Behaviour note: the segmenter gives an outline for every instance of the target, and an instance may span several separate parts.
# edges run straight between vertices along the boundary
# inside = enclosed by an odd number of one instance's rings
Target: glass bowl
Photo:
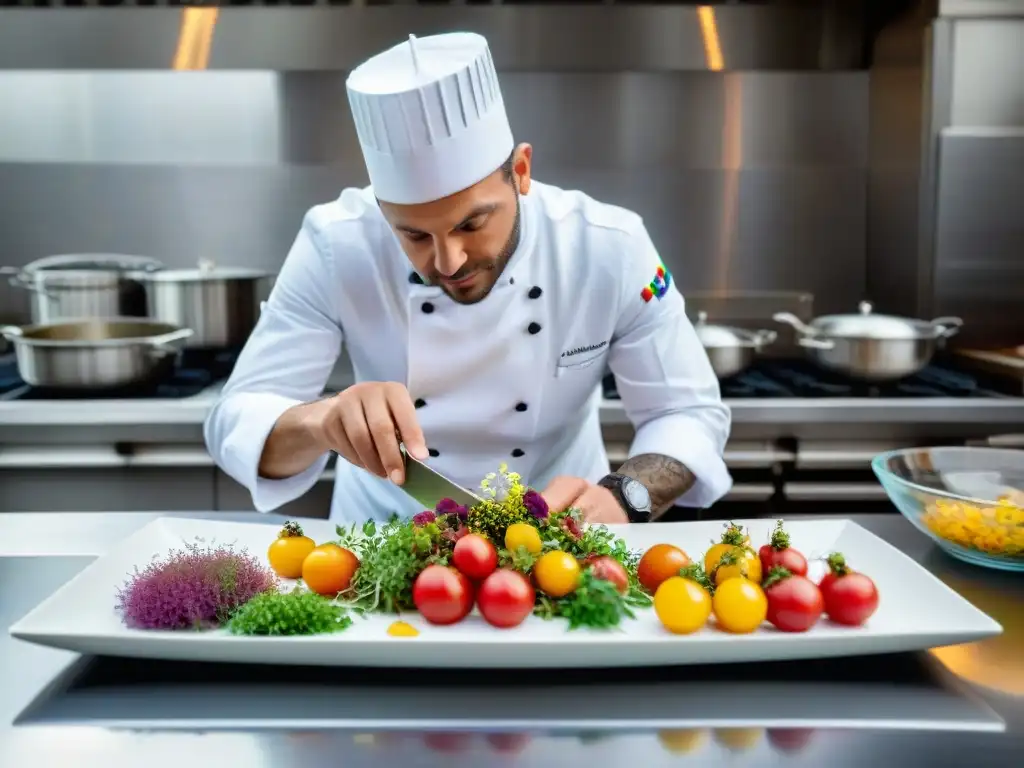
[[[896,450],[875,456],[872,468],[892,502],[907,519],[951,555],[973,564],[1005,570],[1024,572],[1024,450],[972,447],[934,447]]]

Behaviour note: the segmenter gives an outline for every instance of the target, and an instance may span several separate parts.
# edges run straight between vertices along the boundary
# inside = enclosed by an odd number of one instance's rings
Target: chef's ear
[[[513,153],[513,161],[512,165],[515,176],[515,182],[520,194],[526,195],[529,191],[531,179],[532,145],[526,143],[521,143],[515,149]]]

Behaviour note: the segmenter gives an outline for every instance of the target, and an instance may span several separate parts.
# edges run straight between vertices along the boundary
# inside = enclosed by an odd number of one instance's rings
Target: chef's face
[[[440,286],[455,302],[466,304],[478,303],[489,294],[518,244],[520,233],[520,214],[519,196],[529,192],[532,148],[527,144],[520,144],[503,167],[472,187],[445,198],[425,204],[401,205],[380,201],[380,207],[416,271],[431,284]]]

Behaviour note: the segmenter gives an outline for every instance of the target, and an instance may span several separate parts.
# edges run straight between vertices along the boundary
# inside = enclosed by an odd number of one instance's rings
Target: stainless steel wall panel
[[[865,73],[512,73],[502,73],[503,93],[517,139],[531,142],[546,162],[566,167],[659,168],[863,167],[866,163],[868,78]],[[344,73],[204,72],[70,72],[64,73],[0,72],[0,103],[18,106],[0,113],[0,162],[135,164],[346,164],[362,160],[344,91]]]
[[[889,24],[874,41],[874,52],[869,81],[869,159],[867,176],[866,255],[866,297],[879,311],[914,316],[920,312],[917,285],[925,273],[920,266],[918,225],[922,146],[925,35],[930,16],[925,3],[920,3]]]
[[[816,311],[847,311],[864,295],[868,86],[866,72],[798,73],[508,73],[501,80],[515,133],[535,146],[535,174],[540,180],[576,189],[642,213],[669,266],[689,290],[804,290],[814,294]],[[148,254],[180,268],[209,257],[220,263],[279,268],[307,207],[334,198],[343,186],[366,184],[366,176],[343,91],[343,74],[322,72],[218,72],[208,73],[106,72],[32,73],[0,72],[0,94],[20,108],[0,112],[0,246],[3,262],[16,266],[55,252],[103,250]],[[0,313],[22,316],[25,297],[0,284]]]
[[[973,132],[951,129],[941,135],[939,159],[941,170],[937,195],[937,213],[935,284],[936,313],[958,314],[971,319],[962,332],[965,342],[989,345],[1018,345],[1024,337],[1024,129],[1004,130],[1000,136],[990,131]]]
[[[1024,10],[1020,19],[964,20],[955,23],[953,45],[952,96],[950,126],[1024,126]]]
[[[714,62],[708,58],[705,32],[694,5],[576,6],[553,3],[521,6],[436,6],[220,8],[209,61],[210,69],[347,70],[377,51],[406,39],[409,33],[424,35],[456,29],[479,32],[489,38],[496,65],[504,71],[655,71],[708,70]],[[62,8],[40,12],[34,9],[0,10],[0,69],[165,69],[171,66],[181,23],[180,8]],[[823,3],[756,6],[716,5],[713,10],[714,26],[722,53],[721,67],[732,70],[860,69],[863,65],[862,1],[831,0]]]

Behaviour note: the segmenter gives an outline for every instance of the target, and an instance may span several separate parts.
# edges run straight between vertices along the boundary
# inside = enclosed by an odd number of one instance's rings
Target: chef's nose
[[[450,276],[456,273],[467,261],[467,256],[461,246],[461,242],[456,239],[440,239],[436,241],[435,254],[435,269],[444,276]]]

